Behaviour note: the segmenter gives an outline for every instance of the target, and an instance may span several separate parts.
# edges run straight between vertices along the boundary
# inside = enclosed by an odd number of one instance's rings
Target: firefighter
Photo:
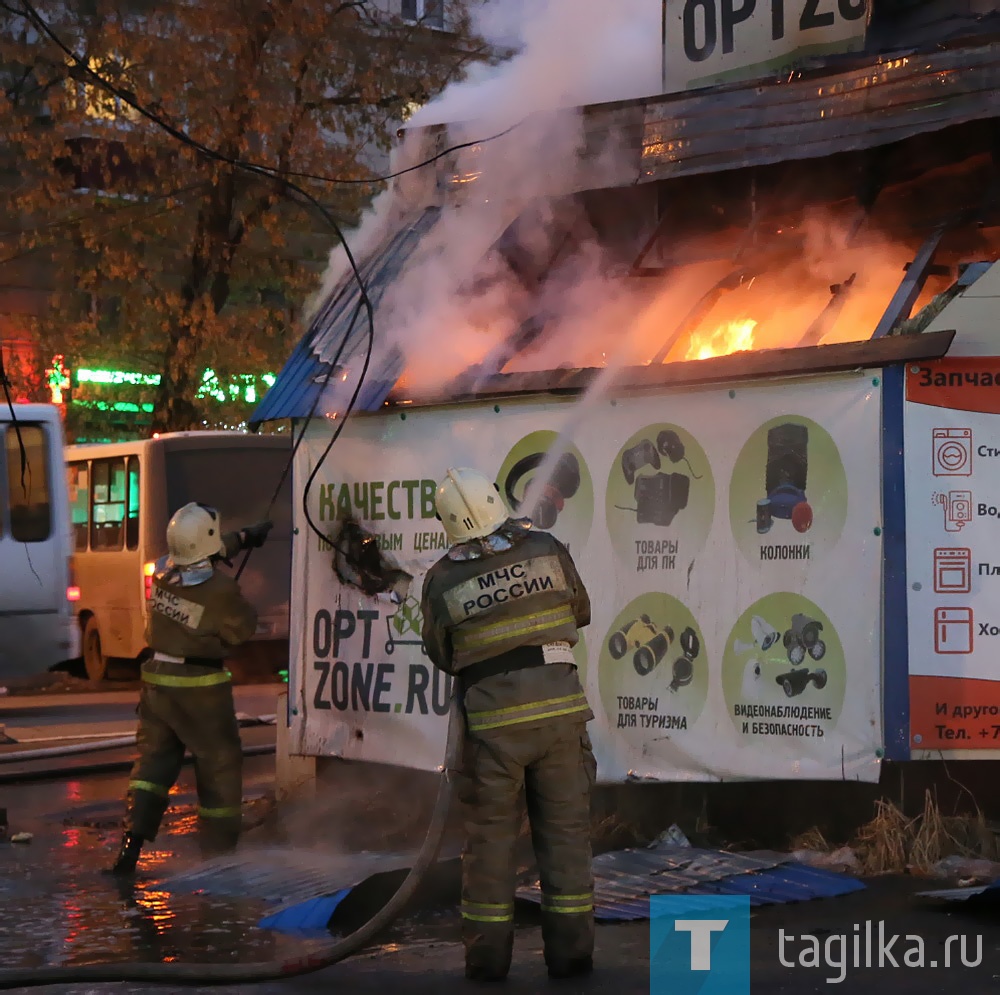
[[[463,859],[461,916],[468,980],[501,981],[508,975],[512,954],[515,877],[514,851],[519,829],[519,800],[523,792],[541,881],[544,953],[549,976],[562,979],[591,971],[594,936],[589,797],[597,770],[586,725],[593,717],[577,673],[572,649],[590,618],[590,599],[567,548],[551,535],[534,529],[529,519],[511,519],[495,484],[473,469],[450,469],[436,491],[436,508],[451,546],[425,577],[422,595],[423,641],[433,664],[456,678],[463,698],[466,732],[459,796],[465,805],[466,844]]]
[[[234,848],[241,828],[242,794],[242,749],[229,674],[224,668],[224,659],[231,650],[250,639],[257,626],[256,610],[242,595],[237,581],[216,569],[217,560],[227,561],[240,550],[262,546],[273,523],[266,522],[241,531],[222,535],[219,512],[205,504],[189,503],[176,512],[166,528],[168,555],[156,563],[145,639],[153,654],[142,666],[142,688],[139,701],[138,756],[131,772],[121,848],[110,872],[130,875],[135,869],[143,842],[155,840],[167,805],[169,791],[179,776],[186,748],[194,758],[199,808],[199,839],[205,855]]]

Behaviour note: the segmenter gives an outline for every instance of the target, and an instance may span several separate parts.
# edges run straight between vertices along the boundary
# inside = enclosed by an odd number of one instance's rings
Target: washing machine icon
[[[933,475],[937,477],[972,476],[972,430],[965,428],[938,428],[933,430],[932,449],[932,465]]]

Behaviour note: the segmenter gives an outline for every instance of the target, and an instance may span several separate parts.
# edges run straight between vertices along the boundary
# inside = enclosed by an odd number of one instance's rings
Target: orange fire
[[[689,346],[685,360],[700,360],[754,349],[754,331],[759,323],[751,318],[724,323],[709,333],[695,333],[691,335]]]

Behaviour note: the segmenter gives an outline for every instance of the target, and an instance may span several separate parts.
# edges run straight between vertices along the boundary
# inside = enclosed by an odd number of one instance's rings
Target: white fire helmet
[[[451,468],[438,486],[435,500],[437,513],[452,544],[491,535],[509,518],[509,512],[495,484],[479,471],[468,468]]]
[[[166,536],[170,559],[178,566],[186,566],[205,560],[214,555],[225,555],[225,547],[222,540],[221,519],[217,510],[208,506],[192,502],[177,510],[167,525]]]

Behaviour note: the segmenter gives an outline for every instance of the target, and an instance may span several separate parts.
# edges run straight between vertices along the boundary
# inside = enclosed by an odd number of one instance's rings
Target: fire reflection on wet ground
[[[35,967],[54,964],[77,965],[119,961],[210,963],[257,962],[279,959],[320,946],[315,940],[306,941],[256,927],[267,910],[261,900],[221,898],[195,894],[174,894],[161,886],[166,875],[198,862],[188,817],[177,820],[148,849],[134,882],[120,883],[100,872],[113,855],[117,832],[66,826],[60,833],[36,838],[30,845],[0,844],[0,903],[5,913],[0,919],[0,963],[7,967]]]

